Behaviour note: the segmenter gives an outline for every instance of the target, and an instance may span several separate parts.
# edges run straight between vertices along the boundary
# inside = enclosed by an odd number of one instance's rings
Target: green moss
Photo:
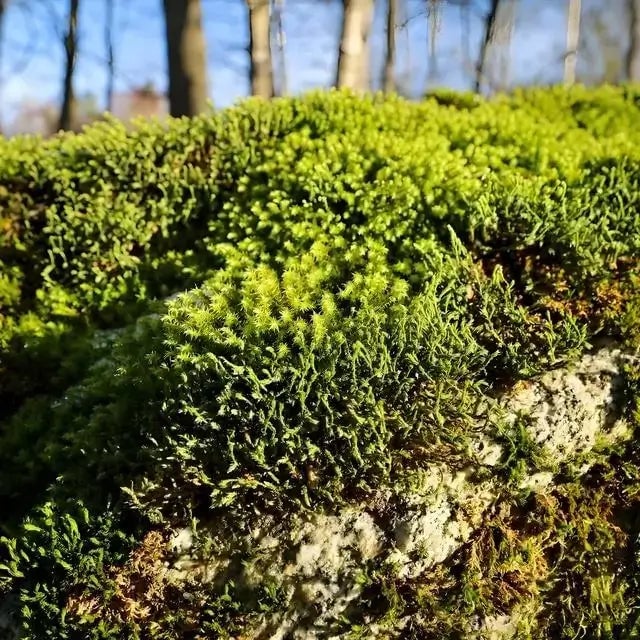
[[[560,481],[552,488],[542,493],[503,499],[496,510],[451,561],[412,581],[400,581],[386,573],[373,576],[367,597],[376,623],[392,627],[402,618],[410,619],[408,637],[423,638],[483,636],[477,621],[503,615],[510,622],[511,638],[634,638],[638,630],[638,609],[640,605],[640,583],[638,579],[640,472],[638,468],[638,440],[634,438],[607,459],[600,459],[585,477]],[[639,368],[629,364],[625,374],[625,414],[637,432],[640,401]]]
[[[81,500],[92,515],[72,545],[79,560],[90,554],[101,514],[112,513],[113,522],[99,547],[143,536],[144,531],[213,513],[237,514],[239,530],[261,514],[344,503],[398,480],[402,466],[426,466],[444,450],[463,465],[467,433],[488,394],[574,358],[599,336],[637,342],[640,165],[637,92],[630,87],[530,90],[492,101],[440,94],[417,105],[393,98],[329,92],[265,103],[254,100],[216,116],[141,125],[131,131],[112,121],[41,143],[29,138],[0,142],[0,388],[0,504],[7,541],[0,554],[2,587],[38,612],[18,615],[23,623],[61,637],[90,632],[65,616],[64,598],[79,584],[99,580],[102,568],[91,564],[82,578],[39,552],[39,532],[24,526],[43,512]],[[390,584],[387,576],[371,578],[381,611],[386,599],[389,622],[402,611],[417,612],[436,638],[468,632],[474,616],[521,606],[530,635],[573,629],[565,617],[605,634],[625,626],[635,583],[612,572],[584,570],[586,558],[614,558],[620,524],[608,513],[627,508],[627,494],[612,493],[612,472],[631,473],[627,456],[614,452],[597,467],[603,478],[565,482],[550,499],[554,507],[535,506],[546,527],[537,532],[516,500],[463,551],[463,561],[421,584]],[[514,485],[525,469],[546,464],[520,424],[500,431],[507,450],[502,471]],[[221,634],[262,606],[243,595],[208,594],[210,632]],[[156,619],[158,638],[174,629],[169,613]],[[547,624],[537,611],[548,596],[555,604]],[[121,622],[96,634],[139,633]],[[279,595],[268,590],[264,600],[277,609]],[[55,531],[68,536],[67,525],[56,520]],[[560,544],[574,551],[554,558]]]

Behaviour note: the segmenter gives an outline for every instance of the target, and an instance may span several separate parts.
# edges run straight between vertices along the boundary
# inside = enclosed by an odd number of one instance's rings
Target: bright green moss
[[[29,607],[41,582],[48,590],[34,619],[22,616],[26,629],[57,628],[87,637],[62,616],[63,602],[76,585],[101,574],[97,564],[80,576],[60,564],[52,574],[37,556],[39,532],[23,524],[44,511],[81,499],[93,514],[113,513],[104,548],[116,548],[120,529],[138,537],[153,522],[181,522],[195,514],[236,511],[240,528],[255,514],[343,502],[396,479],[400,467],[418,463],[411,452],[443,442],[464,461],[465,431],[486,394],[576,356],[597,335],[637,342],[640,164],[640,110],[634,88],[527,90],[492,102],[441,94],[417,104],[376,96],[360,98],[334,91],[267,103],[251,101],[219,115],[162,123],[141,123],[133,132],[112,121],[41,143],[29,138],[0,142],[0,349],[0,506],[9,538],[0,556],[2,585]],[[465,575],[455,601],[465,620],[499,596],[490,591],[495,572],[522,572],[522,601],[542,598],[531,538],[502,546],[493,540],[494,573]],[[535,448],[518,433],[503,433],[511,448],[505,478],[537,463]],[[447,631],[443,596],[411,588],[391,602],[423,607]],[[220,611],[204,617],[217,634],[253,612],[218,593]],[[71,547],[83,557],[92,544],[95,515]],[[593,516],[587,507],[566,517],[581,522]],[[98,638],[130,629],[121,621]],[[380,581],[387,595],[406,588]],[[605,606],[618,611],[620,597],[613,594]],[[593,583],[604,595],[618,587]],[[169,613],[158,631],[170,633]],[[277,593],[265,599],[277,608]],[[165,297],[188,289],[171,302]],[[585,544],[568,536],[567,545]]]

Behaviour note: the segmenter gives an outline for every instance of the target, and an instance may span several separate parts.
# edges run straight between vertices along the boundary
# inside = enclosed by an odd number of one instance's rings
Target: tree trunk
[[[207,108],[207,72],[205,39],[202,24],[202,12],[200,0],[164,0],[169,79],[169,94],[170,114],[175,117],[196,115]]]
[[[373,0],[344,0],[344,9],[336,83],[338,87],[350,88],[356,91],[365,92],[369,87],[369,37],[373,16]]]
[[[250,69],[251,89],[252,95],[268,99],[274,96],[272,60],[270,42],[270,0],[247,0],[249,12],[250,40],[250,57],[251,65]]]
[[[428,61],[427,84],[428,86],[434,83],[438,75],[437,60],[437,55],[436,40],[440,24],[440,18],[439,14],[440,8],[440,0],[429,0],[429,5],[427,13],[429,35],[428,40]]]
[[[107,75],[106,98],[106,109],[111,112],[113,105],[114,82],[115,70],[113,38],[114,0],[105,0],[106,17],[105,24],[105,45],[107,56]]]
[[[396,31],[398,7],[398,0],[387,0],[387,42],[383,82],[383,88],[386,93],[390,93],[395,91],[395,74],[396,52]]]
[[[64,44],[65,48],[65,68],[63,84],[63,95],[61,111],[58,126],[62,130],[68,130],[72,128],[73,122],[74,108],[75,98],[73,88],[73,78],[77,53],[77,46],[78,42],[77,33],[77,23],[79,4],[79,0],[70,0],[67,32],[65,36]]]
[[[484,36],[476,69],[475,92],[480,93],[485,73],[490,45],[493,40],[495,35],[496,23],[500,2],[500,0],[491,0],[491,4],[490,9],[485,21]]]
[[[461,41],[460,45],[462,53],[463,65],[465,73],[469,73],[473,69],[470,40],[471,40],[471,26],[470,1],[466,0],[460,4]]]
[[[396,91],[401,95],[405,97],[413,97],[414,93],[412,83],[414,71],[413,66],[413,55],[411,35],[407,26],[410,20],[410,13],[407,0],[402,0],[399,5],[398,10],[399,15],[398,20],[398,25],[404,25],[398,30],[397,35],[402,35],[405,62],[402,69],[396,78]]]
[[[369,36],[373,19],[373,6],[370,17],[370,18],[365,27],[366,33],[366,37],[365,44],[363,48],[360,63],[360,84],[359,91],[365,93],[371,89],[371,57],[370,59],[371,51],[369,41]]]
[[[627,58],[627,79],[634,82],[640,82],[640,0],[628,0],[630,25],[630,43]]]
[[[276,70],[274,70],[274,95],[283,96],[288,94],[288,82],[286,58],[286,36],[284,26],[284,0],[275,0],[274,9],[273,22],[274,26],[272,30],[275,32],[277,51],[277,59]]]
[[[5,6],[6,0],[0,0],[0,134],[2,134],[4,121],[2,110],[3,101],[2,98],[2,87],[1,83],[3,76],[3,55],[4,33],[4,16]]]
[[[505,0],[500,4],[497,22],[498,41],[500,45],[499,68],[499,78],[494,79],[494,86],[500,91],[505,91],[510,87],[511,64],[511,44],[515,22],[516,6],[516,0]]]
[[[569,0],[567,27],[567,49],[565,57],[564,74],[564,81],[565,85],[569,86],[575,83],[577,60],[577,53],[579,41],[580,27],[581,0]]]

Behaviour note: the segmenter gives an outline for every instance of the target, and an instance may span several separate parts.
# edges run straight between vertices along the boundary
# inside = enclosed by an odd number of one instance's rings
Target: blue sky
[[[63,57],[60,34],[63,29],[68,0],[10,0],[4,27],[5,33],[0,74],[2,119],[6,125],[24,101],[57,101],[60,97]],[[330,86],[334,78],[342,7],[337,0],[285,0],[285,30],[287,38],[287,72],[291,93],[297,93],[316,87]],[[116,0],[116,90],[123,91],[151,82],[160,90],[166,89],[164,26],[160,0]],[[518,0],[512,44],[508,53],[511,77],[514,83],[557,82],[561,79],[566,6],[565,0]],[[248,93],[247,19],[244,0],[202,0],[207,41],[211,96],[216,106],[223,107],[233,103]],[[102,103],[105,91],[104,0],[80,0],[80,50],[75,85],[77,94],[94,93]],[[413,95],[420,95],[427,86],[428,31],[424,0],[407,0],[406,24],[398,33],[398,73]],[[469,88],[472,76],[464,70],[460,9],[450,0],[443,5],[437,41],[439,75],[433,84],[455,88]],[[378,2],[372,40],[372,67],[374,78],[378,76],[384,52],[384,11],[382,2]],[[475,60],[482,29],[481,19],[489,1],[477,0],[471,13],[470,28],[471,54]],[[599,5],[607,6],[614,22],[619,18],[622,0],[583,0],[583,13]]]

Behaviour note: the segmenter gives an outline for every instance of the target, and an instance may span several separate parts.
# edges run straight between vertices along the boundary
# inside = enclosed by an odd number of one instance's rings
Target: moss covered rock
[[[332,92],[270,102],[250,101],[218,115],[140,125],[130,132],[114,121],[44,142],[30,138],[0,141],[0,495],[2,618],[25,638],[405,637],[473,637],[505,631],[521,637],[634,637],[639,603],[637,502],[638,281],[640,277],[640,93],[630,87],[529,90],[491,101],[435,95],[416,105],[397,98]]]

